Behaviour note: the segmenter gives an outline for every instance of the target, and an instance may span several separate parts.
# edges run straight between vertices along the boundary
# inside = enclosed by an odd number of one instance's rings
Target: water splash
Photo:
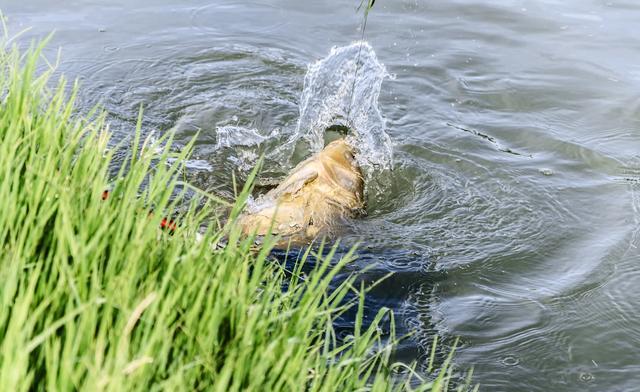
[[[277,136],[277,130],[272,131],[270,134],[265,136],[261,134],[259,130],[255,129],[250,129],[238,126],[225,126],[217,128],[217,142],[213,149],[230,148],[239,146],[243,146],[247,147],[261,144],[261,143],[270,138]]]
[[[390,169],[392,162],[392,148],[391,141],[385,130],[385,122],[378,107],[378,100],[383,80],[389,76],[384,66],[379,62],[373,49],[367,42],[359,41],[347,46],[332,48],[328,56],[310,65],[306,74],[300,106],[300,116],[292,141],[296,142],[301,140],[307,143],[312,153],[323,149],[325,129],[333,125],[344,125],[350,129],[348,140],[357,150],[356,159],[369,175],[371,171]]]
[[[237,113],[246,110],[246,105],[234,104],[227,101],[194,106],[175,124],[174,129],[186,138],[194,135],[198,131],[202,133],[196,149],[197,158],[209,160],[210,166],[248,173],[257,163],[260,156],[265,158],[262,176],[270,183],[277,183],[297,162],[324,148],[326,129],[336,125],[349,128],[347,139],[356,151],[356,159],[362,168],[367,180],[366,192],[368,196],[382,194],[388,180],[385,175],[392,166],[392,150],[391,141],[385,130],[385,122],[378,107],[378,100],[383,80],[390,75],[378,60],[372,47],[367,42],[359,41],[343,47],[334,47],[326,57],[308,65],[298,106],[299,115],[294,127],[277,128],[268,126],[263,129],[245,120],[243,124],[239,124]],[[242,101],[255,105],[256,96],[246,96],[246,90],[242,96]],[[272,88],[277,91],[281,82],[272,81]],[[218,123],[212,130],[210,125]]]
[[[356,42],[350,45],[332,48],[328,56],[308,66],[300,101],[300,113],[296,128],[288,136],[279,130],[274,130],[267,134],[263,131],[236,126],[225,126],[216,128],[217,140],[213,150],[218,151],[223,148],[244,151],[243,157],[250,159],[244,163],[239,159],[233,159],[242,168],[251,168],[257,158],[255,154],[246,154],[246,148],[257,148],[265,143],[281,139],[280,146],[265,153],[267,160],[290,163],[294,156],[294,151],[303,149],[305,157],[324,148],[324,138],[326,129],[333,125],[342,125],[349,128],[348,140],[357,150],[356,159],[369,176],[376,171],[390,169],[392,162],[392,150],[391,141],[385,130],[385,122],[378,107],[378,99],[383,80],[389,76],[385,68],[378,60],[372,47],[367,42]],[[356,61],[359,67],[356,73]]]
[[[227,159],[238,167],[241,171],[248,172],[256,165],[260,156],[260,148],[266,142],[280,137],[280,129],[273,129],[269,134],[263,135],[258,129],[246,128],[239,126],[223,126],[216,129],[217,137],[217,141],[214,147],[215,152],[225,148],[234,151]]]

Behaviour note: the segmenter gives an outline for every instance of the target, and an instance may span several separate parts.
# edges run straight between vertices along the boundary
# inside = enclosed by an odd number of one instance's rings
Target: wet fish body
[[[361,170],[355,159],[353,149],[343,138],[329,143],[323,150],[297,165],[280,185],[258,198],[255,204],[250,207],[239,217],[238,222],[244,234],[263,236],[270,232],[283,238],[278,245],[285,245],[289,243],[309,243],[319,236],[330,236],[344,219],[356,217],[364,212],[364,182]]]

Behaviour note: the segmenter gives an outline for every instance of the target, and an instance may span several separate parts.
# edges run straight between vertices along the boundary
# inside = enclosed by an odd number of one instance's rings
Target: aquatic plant
[[[157,139],[143,138],[139,121],[131,145],[115,147],[110,142],[104,113],[96,109],[85,115],[78,114],[73,103],[78,89],[62,79],[53,84],[52,69],[42,58],[43,43],[32,46],[23,53],[6,41],[0,45],[0,344],[0,384],[6,390],[213,390],[222,391],[245,390],[338,391],[363,390],[445,390],[453,371],[448,361],[428,382],[419,377],[412,367],[392,362],[392,350],[396,342],[393,313],[383,308],[365,329],[363,323],[365,287],[356,285],[353,276],[334,286],[334,277],[355,257],[353,252],[336,261],[331,250],[304,274],[302,267],[312,250],[308,250],[291,271],[270,257],[270,237],[257,251],[251,238],[243,239],[232,223],[249,195],[251,179],[239,193],[226,225],[216,221],[215,206],[222,201],[207,199],[202,192],[186,197],[192,189],[179,181],[193,143],[175,152],[171,132]],[[337,338],[332,322],[347,310],[356,307],[353,334],[344,341]],[[174,234],[160,229],[163,219],[180,215]],[[114,167],[114,155],[126,151],[126,157]]]

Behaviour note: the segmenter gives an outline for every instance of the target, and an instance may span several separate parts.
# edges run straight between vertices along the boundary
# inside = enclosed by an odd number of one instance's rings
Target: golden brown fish
[[[364,183],[362,173],[354,157],[353,149],[343,138],[329,143],[323,150],[296,166],[280,185],[258,198],[255,205],[250,207],[237,220],[245,235],[256,234],[260,236],[267,234],[270,228],[273,234],[281,236],[283,240],[277,245],[285,245],[290,241],[294,243],[308,243],[320,235],[328,235],[343,218],[353,218],[364,211],[364,197],[363,193]]]

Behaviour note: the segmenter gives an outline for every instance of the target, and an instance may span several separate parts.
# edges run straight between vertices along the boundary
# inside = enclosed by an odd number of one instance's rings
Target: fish
[[[345,219],[350,219],[363,215],[365,211],[364,185],[364,177],[355,157],[355,149],[342,137],[326,145],[324,149],[297,165],[278,186],[258,198],[239,215],[237,222],[245,236],[264,236],[269,233],[279,236],[280,240],[276,243],[276,247],[282,247],[291,244],[298,245],[309,244],[321,236],[330,237]]]

